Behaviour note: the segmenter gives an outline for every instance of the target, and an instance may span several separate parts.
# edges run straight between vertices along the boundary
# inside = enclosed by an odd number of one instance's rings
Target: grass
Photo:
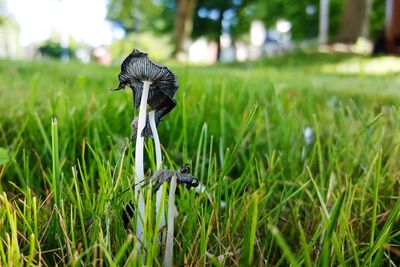
[[[181,84],[177,96],[178,105],[159,127],[159,133],[164,152],[164,164],[166,168],[178,169],[188,162],[192,164],[193,173],[207,186],[208,193],[199,194],[181,189],[176,201],[179,216],[175,220],[174,265],[195,265],[354,266],[398,266],[400,259],[400,168],[399,164],[400,96],[400,76],[396,68],[375,73],[368,66],[387,61],[400,63],[398,58],[370,58],[347,55],[295,54],[278,58],[249,63],[204,67],[174,66]],[[133,189],[117,198],[120,192],[131,187],[134,180],[134,148],[128,141],[133,114],[131,91],[113,92],[107,90],[117,86],[118,66],[106,67],[73,63],[66,65],[56,62],[20,62],[0,61],[0,261],[2,266],[35,265],[53,266],[57,264],[80,265],[138,265],[133,230],[124,228],[122,209],[133,197]],[[149,241],[145,265],[162,265],[162,259],[156,245],[157,235],[151,223],[146,234]],[[303,129],[311,126],[315,134],[314,142],[310,147],[304,142]],[[146,160],[148,174],[156,168],[152,153]],[[150,140],[147,145],[149,153],[154,150]],[[350,72],[343,71],[350,64]],[[220,206],[223,199],[227,207]]]

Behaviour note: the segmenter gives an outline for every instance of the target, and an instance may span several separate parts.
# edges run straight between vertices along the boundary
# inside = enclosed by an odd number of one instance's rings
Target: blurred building
[[[97,62],[103,65],[107,65],[105,66],[111,65],[112,61],[110,52],[108,48],[106,46],[102,45],[93,49],[93,56],[96,61]]]
[[[291,34],[291,23],[286,20],[279,20],[274,28],[266,29],[263,22],[256,20],[251,23],[249,31],[249,43],[241,40],[233,41],[230,35],[226,33],[221,35],[220,39],[221,45],[221,52],[220,61],[225,62],[254,60],[260,57],[271,56],[281,54],[293,48],[293,44]],[[210,64],[216,62],[217,50],[217,44],[204,38],[199,38],[191,43],[189,50],[189,60],[196,63],[201,63]]]
[[[13,20],[7,17],[0,26],[0,58],[7,58],[14,59],[21,55],[20,40],[20,28],[18,24]]]

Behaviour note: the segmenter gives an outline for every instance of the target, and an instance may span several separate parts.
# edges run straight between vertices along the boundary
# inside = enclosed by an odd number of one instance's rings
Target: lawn
[[[177,170],[187,163],[191,163],[193,174],[207,186],[207,192],[199,194],[181,187],[176,203],[179,214],[175,220],[174,265],[249,266],[315,266],[398,266],[400,262],[400,130],[400,58],[372,58],[350,55],[298,53],[254,62],[208,66],[170,65],[178,77],[180,85],[176,98],[179,105],[160,123],[159,132],[164,154],[164,167]],[[133,199],[132,190],[120,195],[125,190],[131,188],[134,180],[134,145],[128,142],[131,132],[130,123],[134,115],[131,90],[114,92],[109,89],[118,87],[119,66],[107,67],[74,63],[66,64],[51,61],[35,62],[12,62],[2,60],[0,65],[0,261],[2,266],[41,265],[137,265],[134,232],[123,220],[123,207]],[[145,254],[145,265],[162,265],[162,257],[156,246],[156,238],[150,239]],[[151,156],[145,159],[148,176],[155,170],[152,140],[146,144]],[[314,134],[306,141],[302,133],[309,126]]]

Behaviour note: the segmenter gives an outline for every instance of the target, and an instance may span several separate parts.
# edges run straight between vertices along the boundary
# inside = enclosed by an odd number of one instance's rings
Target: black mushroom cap
[[[164,170],[164,169],[156,171],[150,179],[149,183],[153,183],[154,187],[153,188],[153,192],[157,192],[163,183],[171,181],[172,177],[176,176],[178,185],[179,184],[185,184],[187,189],[189,189],[192,187],[197,187],[199,184],[199,180],[190,174],[190,166],[189,164],[185,164],[183,168],[179,171],[169,170]]]
[[[124,60],[121,66],[121,71],[118,77],[120,82],[118,88],[114,90],[120,90],[128,86],[133,90],[134,106],[135,109],[139,107],[143,90],[143,81],[151,81],[147,103],[150,105],[150,110],[155,110],[155,116],[156,126],[160,123],[162,117],[169,113],[176,105],[176,102],[173,98],[178,88],[178,84],[176,76],[173,72],[166,67],[152,62],[149,58],[147,54],[136,49],[135,48],[129,56]],[[146,137],[150,134],[148,122],[146,122],[145,130],[141,134]]]
[[[166,67],[152,62],[149,59],[147,54],[134,49],[132,53],[124,60],[121,66],[121,71],[118,76],[120,83],[116,90],[120,90],[128,86],[135,92],[134,97],[134,107],[139,108],[143,87],[143,81],[151,81],[148,99],[148,103],[152,110],[157,110],[162,108],[166,102],[170,102],[173,98],[178,88],[178,83],[175,74]]]

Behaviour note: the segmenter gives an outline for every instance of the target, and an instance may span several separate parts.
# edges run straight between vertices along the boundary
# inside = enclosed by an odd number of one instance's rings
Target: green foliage
[[[376,38],[384,31],[385,23],[385,19],[386,1],[374,0],[372,0],[372,10],[370,18],[370,32],[371,38],[375,39]]]
[[[219,41],[219,38],[222,33],[222,21],[224,12],[235,7],[232,1],[224,1],[202,0],[198,0],[196,8],[194,14],[193,30],[193,34],[194,38],[205,36],[213,40]],[[205,16],[201,17],[200,14],[202,10]],[[210,14],[213,13],[213,15]]]
[[[3,165],[8,162],[9,158],[7,150],[4,148],[0,147],[0,165]]]
[[[318,36],[319,14],[319,5],[320,1],[316,0],[301,0],[292,2],[281,0],[276,0],[272,1],[256,1],[248,8],[247,13],[249,17],[254,16],[254,17],[263,19],[267,27],[274,27],[278,19],[288,19],[292,24],[292,37],[296,40],[300,40],[310,38],[314,38]],[[384,25],[385,9],[385,5],[384,1],[376,0],[372,0],[372,5],[370,17],[370,31],[372,38],[376,37],[382,30]],[[332,39],[337,33],[340,25],[344,0],[329,0],[329,35]],[[315,14],[307,14],[306,10],[307,6],[311,6],[315,7]]]
[[[146,52],[149,51],[153,51],[151,55],[153,59],[158,60],[164,60],[168,59],[172,52],[172,47],[169,38],[165,36],[160,36],[153,34],[150,32],[144,32],[140,34],[134,33],[128,34],[127,38],[113,42],[111,46],[111,52],[112,58],[118,59],[118,62],[122,62],[126,55],[132,52],[132,46]]]
[[[134,32],[150,31],[161,32],[171,31],[173,24],[173,20],[175,9],[174,1],[168,0],[159,0],[155,1],[143,0],[111,0],[108,7],[107,19],[114,22],[123,28],[127,33]]]
[[[207,193],[198,194],[181,188],[176,203],[179,214],[175,221],[174,264],[210,265],[313,266],[317,264],[328,266],[398,266],[396,254],[400,238],[399,217],[400,213],[398,167],[400,152],[398,141],[400,122],[400,96],[396,86],[400,71],[388,68],[387,73],[373,72],[376,63],[378,70],[399,64],[399,59],[301,53],[236,65],[221,65],[204,67],[172,66],[179,78],[178,105],[158,127],[164,151],[164,167],[176,169],[191,160],[193,172],[207,186]],[[133,182],[134,148],[127,140],[131,133],[130,123],[134,115],[130,90],[115,92],[107,90],[116,86],[119,67],[104,67],[95,65],[63,64],[54,61],[32,62],[0,61],[0,147],[7,150],[8,161],[0,167],[0,265],[89,265],[93,264],[137,266],[136,239],[125,227],[122,218],[122,208],[133,198],[132,189],[117,197],[122,191],[130,188]],[[146,265],[161,266],[162,260],[157,249],[154,229],[148,229],[149,240]],[[303,129],[311,126],[315,134],[314,143],[308,146],[303,139]],[[147,175],[152,173],[151,155],[146,161]],[[152,152],[151,138],[146,147]]]
[[[6,4],[6,0],[0,0],[0,26],[1,26],[5,24],[11,20],[10,16],[7,11]]]
[[[231,34],[234,39],[238,38],[241,34],[250,32],[250,24],[254,18],[247,10],[256,4],[258,1],[250,1],[244,0],[234,1],[236,0],[224,1],[198,0],[196,8],[194,18],[193,37],[196,38],[203,36],[215,41],[219,40],[220,35],[224,32]],[[226,23],[224,26],[221,20],[226,19]]]
[[[330,40],[333,40],[337,34],[338,33],[341,21],[342,13],[343,1],[345,0],[330,0],[329,3],[329,34]]]
[[[53,41],[49,40],[40,45],[38,49],[38,50],[41,54],[41,55],[45,57],[56,58],[60,59],[64,49],[66,50],[65,52],[70,56],[68,57],[73,57],[75,56],[74,49],[70,47],[66,48],[61,47],[60,43]]]
[[[198,0],[194,14],[192,38],[198,38],[203,36],[218,42],[220,35],[224,32],[230,33],[233,39],[243,39],[250,29],[251,22],[256,19],[263,20],[267,28],[275,28],[278,19],[288,19],[292,24],[291,34],[294,40],[300,40],[317,38],[319,27],[319,0],[301,0],[295,1],[273,0],[264,1],[234,0],[225,1],[205,0]],[[109,5],[107,18],[123,27],[127,33],[133,32],[137,33],[150,32],[157,34],[161,33],[171,35],[176,14],[176,2],[169,0],[150,1],[144,0],[112,0]],[[372,39],[376,38],[382,31],[384,27],[385,5],[383,1],[377,0],[372,0],[372,7],[370,17],[370,33]],[[342,15],[343,0],[329,0],[329,35],[332,41],[339,29]],[[314,12],[306,13],[307,7]],[[222,22],[224,15],[226,21],[223,27]],[[203,16],[198,15],[203,12]]]
[[[280,0],[276,1],[262,1],[262,5],[265,13],[263,17],[267,27],[275,27],[276,20],[283,19],[289,20],[292,24],[291,32],[294,39],[302,39],[316,37],[318,34],[318,23],[319,19],[318,12],[318,1],[301,0],[294,2]],[[316,10],[314,14],[307,15],[306,11],[307,5],[313,5]]]
[[[292,2],[280,0],[276,0],[272,1],[258,1],[248,7],[246,11],[248,18],[252,16],[256,18],[261,19],[265,22],[267,28],[273,28],[276,26],[276,22],[280,19],[284,19],[289,20],[292,24],[292,30],[291,28],[292,37],[296,40],[301,40],[309,38],[315,38],[318,36],[319,24],[319,5],[320,1],[316,0],[308,1],[310,0],[303,0]],[[329,22],[330,36],[334,36],[336,33],[340,23],[343,0],[331,0],[329,3]],[[310,9],[309,13],[306,12],[307,8]]]

